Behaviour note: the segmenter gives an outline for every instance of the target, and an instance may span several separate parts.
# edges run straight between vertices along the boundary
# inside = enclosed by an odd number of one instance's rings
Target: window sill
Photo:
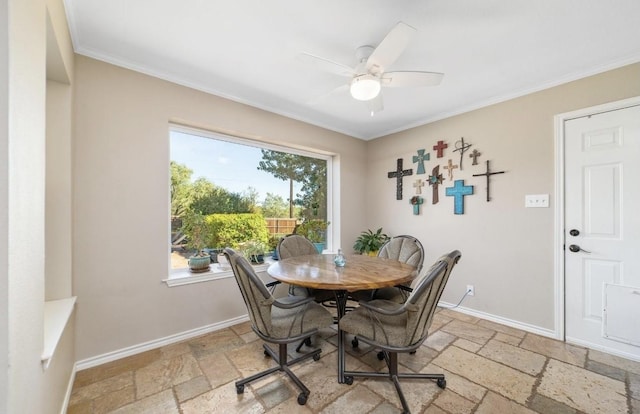
[[[71,315],[76,301],[76,297],[71,297],[63,299],[51,301],[46,301],[44,305],[44,347],[41,359],[43,367],[46,371],[50,363],[56,348],[63,334],[64,330]]]
[[[162,281],[169,287],[173,287],[222,279],[233,277],[233,273],[229,265],[223,267],[216,263],[211,263],[209,272],[197,273],[190,272],[188,268],[170,270],[169,278]],[[265,258],[264,264],[256,264],[252,266],[256,272],[265,272],[270,264],[271,264],[275,261],[269,257],[270,258]]]

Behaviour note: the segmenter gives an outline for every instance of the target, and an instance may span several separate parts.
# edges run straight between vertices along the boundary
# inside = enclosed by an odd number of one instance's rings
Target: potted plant
[[[266,244],[259,240],[251,240],[240,244],[240,249],[243,255],[249,260],[253,263],[264,263],[264,253],[267,251],[268,247]]]
[[[207,224],[205,218],[202,214],[190,212],[184,217],[182,229],[187,238],[187,247],[194,250],[193,255],[189,257],[188,262],[189,268],[191,272],[198,273],[205,272],[209,270],[211,260],[210,255],[203,250],[206,246]]]
[[[375,256],[384,243],[389,240],[389,236],[382,232],[382,228],[378,228],[374,233],[372,230],[363,231],[356,240],[353,246],[355,251],[361,254],[367,254],[371,256]]]
[[[329,224],[327,221],[320,219],[307,219],[297,226],[294,232],[296,234],[305,236],[308,239],[314,244],[318,253],[322,253],[325,245],[326,237],[326,230]]]
[[[277,253],[277,246],[280,240],[283,236],[283,235],[278,234],[274,234],[269,237],[268,247],[271,254],[272,259],[277,260],[279,259]]]

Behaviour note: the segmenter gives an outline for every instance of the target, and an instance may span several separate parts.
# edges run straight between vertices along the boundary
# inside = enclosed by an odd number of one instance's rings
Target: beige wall
[[[72,196],[71,181],[71,86],[48,80],[46,88],[46,148],[45,203],[46,207],[45,228],[45,300],[54,300],[72,297],[72,273],[71,260],[72,254],[71,231],[71,220],[72,216],[71,205]]]
[[[368,144],[367,174],[369,178],[367,226],[371,228],[382,227],[392,235],[407,233],[415,235],[424,243],[427,265],[441,254],[452,249],[461,249],[462,259],[449,282],[443,297],[448,303],[457,303],[464,293],[468,284],[475,285],[476,295],[466,299],[462,307],[551,332],[554,328],[554,198],[554,115],[603,103],[640,95],[640,64],[636,64],[580,80],[375,140]],[[464,179],[466,185],[474,185],[474,195],[465,197],[465,215],[453,215],[453,197],[446,197],[444,188],[453,185],[448,179],[440,189],[440,203],[431,206],[431,187],[425,189],[426,201],[419,216],[413,216],[408,200],[414,193],[412,184],[418,177],[411,159],[418,149],[427,148],[433,158],[426,164],[427,174],[436,164],[433,146],[439,140],[444,140],[449,146],[444,158],[437,160],[446,179],[442,166],[450,157],[457,164],[460,157],[452,152],[455,143],[461,136],[482,153],[478,166],[472,166],[467,153],[463,162],[464,170],[454,172],[454,179]],[[404,179],[404,201],[395,201],[395,180],[386,178],[386,172],[394,170],[397,158],[404,158],[404,169],[413,167],[414,175]],[[525,194],[550,194],[550,208],[524,209]],[[485,172],[485,160],[490,160],[492,171],[505,170],[506,174],[491,177],[491,202],[486,202],[486,178],[471,175]]]
[[[8,370],[4,368],[9,366],[8,352],[9,348],[9,293],[8,289],[9,275],[8,269],[9,238],[8,227],[9,187],[9,156],[8,152],[9,140],[9,98],[8,94],[9,88],[9,35],[8,28],[9,6],[7,0],[0,0],[0,53],[0,368],[0,412],[6,412],[8,408]]]
[[[366,143],[362,141],[157,79],[77,55],[75,68],[74,137],[74,294],[78,296],[77,315],[77,356],[81,360],[227,320],[247,314],[233,278],[170,288],[160,281],[168,276],[169,153],[168,130],[171,121],[260,140],[339,154],[341,222],[334,217],[333,225],[341,227],[342,234],[353,235],[364,225],[364,179]],[[343,237],[343,246],[352,244],[353,238]]]

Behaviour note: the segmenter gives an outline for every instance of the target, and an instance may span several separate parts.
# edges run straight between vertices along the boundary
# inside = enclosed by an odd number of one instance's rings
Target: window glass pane
[[[244,251],[246,256],[248,250],[264,250],[265,255],[274,250],[279,238],[294,231],[304,234],[315,242],[327,244],[327,230],[330,214],[327,207],[328,173],[330,157],[269,145],[206,132],[172,128],[170,132],[171,206],[171,269],[188,268],[188,257],[202,250],[212,255],[212,261],[221,249],[228,246]]]

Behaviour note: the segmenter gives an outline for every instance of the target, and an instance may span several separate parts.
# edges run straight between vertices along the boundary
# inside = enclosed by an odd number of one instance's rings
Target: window
[[[170,130],[170,158],[171,232],[170,265],[172,274],[188,275],[189,258],[199,251],[209,256],[212,264],[203,268],[203,272],[218,271],[217,256],[227,246],[240,250],[250,257],[262,250],[265,256],[271,254],[280,238],[297,228],[317,244],[319,249],[331,247],[330,206],[331,156],[288,148],[184,127],[172,126]]]

